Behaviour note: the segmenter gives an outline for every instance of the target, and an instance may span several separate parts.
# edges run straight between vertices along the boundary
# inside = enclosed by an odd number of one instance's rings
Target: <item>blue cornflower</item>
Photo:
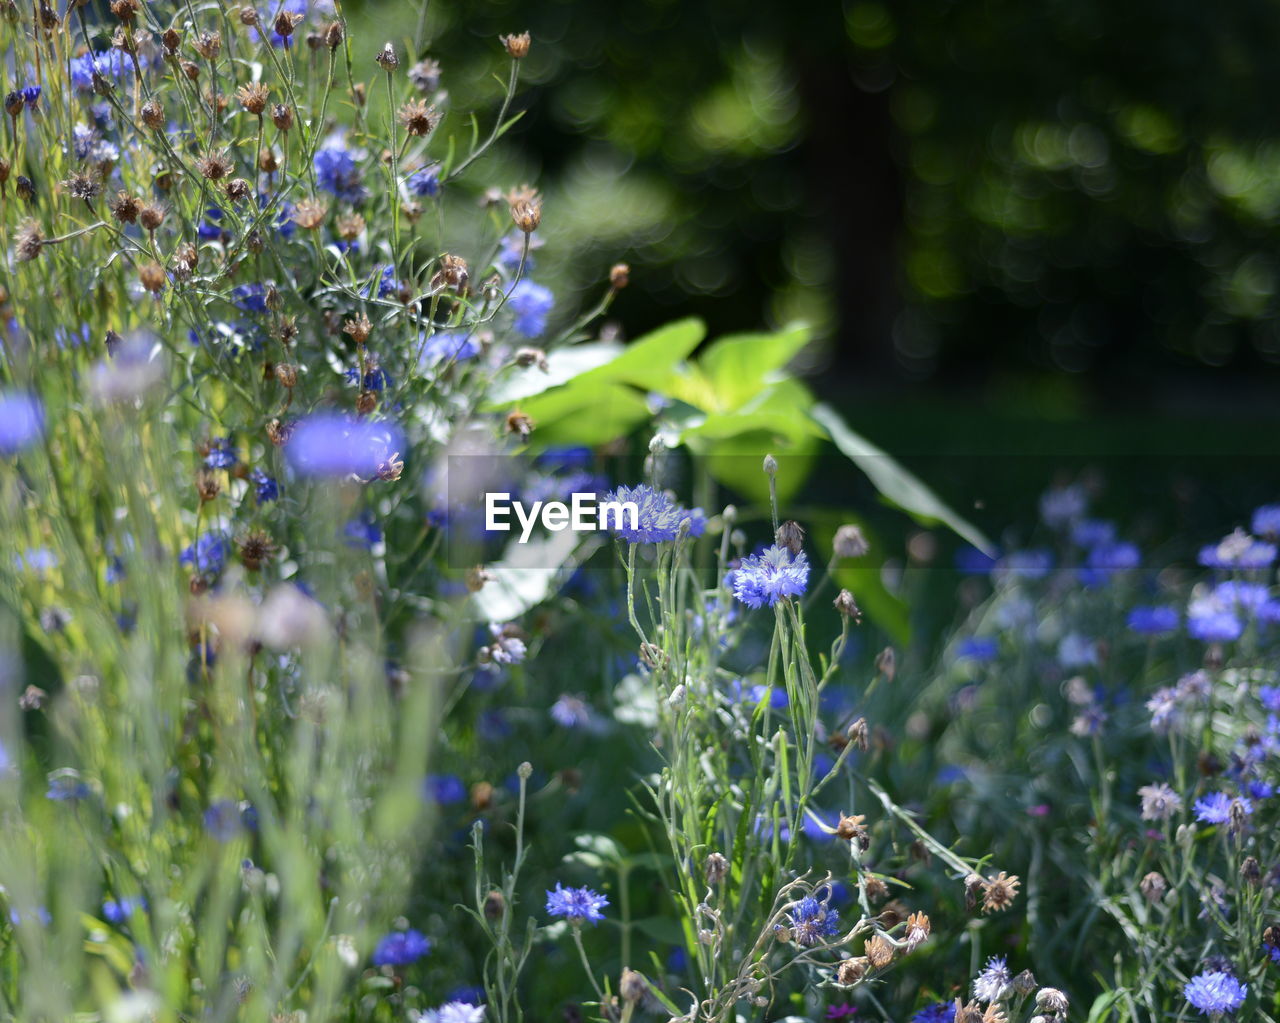
[[[47,908],[43,906],[39,906],[34,909],[33,914],[34,918],[42,925],[48,927],[52,922],[52,917]],[[15,908],[10,908],[9,915],[9,919],[12,925],[16,927],[23,923],[24,918],[21,912]]]
[[[426,1011],[419,1016],[420,1023],[483,1023],[485,1012],[485,1006],[462,1000],[453,1000],[442,1005],[438,1008]]]
[[[758,608],[767,604],[772,606],[785,597],[802,595],[806,589],[809,571],[808,560],[803,551],[793,555],[789,549],[775,544],[761,554],[747,556],[732,573],[731,585],[735,597],[749,607]]]
[[[955,559],[956,569],[963,574],[978,575],[985,575],[993,572],[998,564],[997,560],[985,552],[973,546],[965,546],[956,552]]]
[[[985,663],[995,660],[998,654],[998,641],[993,637],[980,637],[974,636],[963,639],[957,646],[955,655],[957,660],[971,660]]]
[[[406,448],[403,433],[394,423],[352,418],[332,412],[319,412],[301,421],[294,430],[285,448],[286,457],[293,468],[302,475],[339,477],[352,476],[371,478],[388,471],[393,458],[402,454]]]
[[[584,923],[596,923],[604,919],[602,909],[610,903],[607,897],[599,894],[587,887],[575,888],[564,888],[558,881],[554,891],[547,890],[546,910],[549,915],[565,917],[576,927]]]
[[[1229,823],[1234,803],[1239,803],[1242,811],[1246,816],[1251,814],[1253,809],[1252,804],[1248,799],[1242,797],[1234,799],[1226,793],[1216,792],[1197,800],[1193,807],[1197,820],[1203,823],[1217,825]]]
[[[267,286],[261,283],[254,283],[240,284],[231,290],[231,299],[236,308],[244,312],[266,313],[267,309],[266,302]]]
[[[1269,591],[1265,585],[1237,580],[1230,580],[1221,583],[1214,587],[1213,596],[1223,603],[1250,611],[1254,611],[1269,599]]]
[[[362,175],[353,152],[339,145],[331,145],[321,149],[315,154],[314,163],[319,187],[336,196],[339,200],[357,205],[363,202],[368,193],[362,182]]]
[[[1265,709],[1274,713],[1280,713],[1280,687],[1263,686],[1259,690],[1259,698],[1262,705]]]
[[[393,385],[393,381],[389,374],[375,363],[371,363],[369,369],[361,376],[359,369],[354,367],[348,368],[345,374],[346,380],[350,383],[360,385],[363,390],[377,392]]]
[[[34,86],[27,86],[21,89],[21,95],[27,109],[35,109],[42,91],[41,85]]]
[[[1132,609],[1128,614],[1126,623],[1129,630],[1142,635],[1155,635],[1175,631],[1178,627],[1180,619],[1179,613],[1175,608],[1166,606],[1140,606]]]
[[[687,514],[664,493],[646,484],[641,484],[635,487],[621,486],[605,495],[605,501],[636,505],[634,525],[629,515],[623,512],[621,524],[611,530],[630,543],[643,542],[662,542],[676,539]]]
[[[1273,945],[1264,944],[1264,948],[1267,952],[1272,962],[1275,963],[1280,964],[1280,948]]]
[[[225,215],[221,208],[214,206],[206,208],[204,217],[197,227],[197,234],[200,239],[215,241],[224,241],[230,239],[230,234],[219,224]]]
[[[428,775],[424,782],[424,794],[428,800],[443,805],[449,805],[461,802],[466,798],[467,790],[461,778],[455,775]]]
[[[1140,563],[1140,551],[1135,545],[1125,542],[1111,542],[1096,546],[1087,553],[1085,566],[1080,571],[1081,580],[1088,586],[1102,585],[1108,582],[1116,573],[1137,568]]]
[[[222,571],[228,557],[229,547],[227,540],[221,533],[204,533],[192,544],[187,546],[181,553],[179,559],[180,563],[193,566],[200,574],[216,575]]]
[[[114,924],[121,924],[136,911],[145,909],[147,904],[145,898],[132,898],[126,897],[118,901],[111,899],[105,901],[102,908],[103,918],[108,922]]]
[[[406,185],[409,191],[414,195],[420,197],[435,197],[440,193],[441,185],[439,178],[439,165],[432,165],[416,171],[407,178]]]
[[[993,956],[988,959],[986,966],[973,981],[973,996],[979,1001],[988,1003],[998,1001],[1008,996],[1012,991],[1012,974],[1008,967],[1006,958],[1002,956]]]
[[[432,941],[415,929],[389,933],[378,941],[370,961],[376,966],[390,965],[395,966],[409,965],[425,956],[432,949]]]
[[[736,679],[729,685],[728,694],[734,702],[746,702],[752,707],[758,706],[767,694],[769,698],[769,707],[774,710],[785,710],[789,705],[789,698],[785,688],[775,686],[771,688],[762,684],[747,685],[742,679]]]
[[[1280,623],[1280,600],[1270,598],[1257,606],[1254,612],[1256,618],[1259,622],[1271,625]]]
[[[34,444],[41,437],[44,427],[44,409],[39,399],[34,395],[25,391],[9,390],[0,392],[0,455],[14,454]]]
[[[1242,1005],[1247,995],[1247,985],[1242,984],[1230,974],[1218,969],[1201,973],[1191,978],[1184,987],[1184,994],[1187,1000],[1204,1015],[1217,1016],[1234,1011]]]
[[[421,340],[420,363],[425,366],[430,366],[443,361],[453,362],[470,360],[479,354],[480,346],[477,340],[465,330],[439,332]]]
[[[939,1002],[918,1011],[911,1019],[910,1023],[953,1023],[955,1009],[953,1003]]]
[[[211,469],[227,469],[233,467],[238,461],[236,449],[233,442],[228,437],[215,437],[210,440],[204,462],[205,467]]]
[[[695,538],[704,536],[708,521],[705,511],[698,506],[685,512],[683,521],[688,523],[688,535]]]
[[[547,318],[554,304],[554,296],[549,289],[530,280],[525,279],[516,283],[508,295],[508,303],[515,314],[514,328],[518,333],[530,338],[536,338],[545,331]]]
[[[399,287],[399,282],[396,278],[394,267],[389,264],[381,264],[375,268],[375,276],[377,291],[377,297],[384,298],[396,292]],[[367,298],[372,295],[374,286],[372,282],[362,290],[363,296]]]
[[[279,496],[279,489],[277,481],[259,468],[255,468],[250,474],[250,481],[253,485],[257,503],[261,504],[276,500]]]
[[[1261,506],[1254,511],[1251,523],[1251,531],[1256,535],[1271,537],[1280,537],[1280,504]]]
[[[839,933],[840,925],[838,911],[813,896],[806,896],[797,902],[787,914],[788,924],[792,939],[799,945],[807,947],[817,945],[825,938],[832,937]]]
[[[133,68],[130,57],[121,50],[107,49],[91,53],[86,53],[70,61],[70,72],[73,85],[78,90],[86,92],[94,91],[93,75],[97,74],[109,80],[132,74]],[[145,71],[148,62],[140,51],[136,56]]]

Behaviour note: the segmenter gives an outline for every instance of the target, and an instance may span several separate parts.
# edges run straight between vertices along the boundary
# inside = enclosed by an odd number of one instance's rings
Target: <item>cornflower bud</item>
[[[389,73],[393,72],[399,65],[399,61],[392,43],[389,40],[375,58],[376,63],[385,71]]]
[[[288,132],[293,125],[294,117],[292,109],[284,104],[275,104],[272,108],[272,121],[276,128],[282,132]]]

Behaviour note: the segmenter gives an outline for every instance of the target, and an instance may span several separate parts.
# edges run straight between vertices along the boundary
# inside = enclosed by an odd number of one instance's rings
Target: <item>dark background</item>
[[[529,111],[510,140],[548,195],[547,238],[570,234],[583,284],[616,257],[634,264],[633,284],[615,307],[616,318],[632,336],[679,314],[698,313],[719,333],[804,317],[818,326],[827,344],[812,358],[827,394],[918,401],[944,394],[1006,412],[1061,419],[1124,411],[1186,417],[1271,417],[1280,356],[1275,246],[1280,209],[1279,4],[1252,0],[1232,3],[972,0],[748,5],[724,0],[632,0],[618,5],[559,0],[434,1],[423,49],[439,58],[457,99],[469,99],[477,68],[498,67],[494,36],[527,27],[534,37],[519,104]],[[642,185],[637,216],[589,198],[610,179]]]

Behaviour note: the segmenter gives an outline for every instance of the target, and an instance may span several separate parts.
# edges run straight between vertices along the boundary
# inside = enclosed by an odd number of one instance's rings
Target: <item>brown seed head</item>
[[[649,994],[649,986],[644,976],[637,972],[628,968],[624,968],[619,981],[619,993],[624,1001],[634,1004],[641,1002]]]
[[[34,184],[29,178],[24,175],[18,175],[15,181],[15,189],[17,196],[25,201],[30,202],[34,200],[36,193]]]
[[[315,230],[323,224],[328,212],[327,204],[322,200],[314,198],[300,200],[295,207],[293,218],[296,223],[305,230]]]
[[[729,871],[729,862],[720,852],[712,852],[707,857],[703,865],[704,876],[708,885],[718,885],[725,879]]]
[[[878,903],[887,898],[889,894],[889,889],[887,884],[881,878],[873,876],[867,876],[864,880],[863,885],[864,891],[869,902]]]
[[[248,198],[251,193],[251,185],[245,178],[235,178],[228,182],[225,189],[226,194],[231,201],[236,202],[242,201]]]
[[[326,25],[324,33],[325,44],[331,51],[336,49],[341,45],[345,35],[344,27],[342,22],[335,20]]]
[[[860,624],[862,620],[862,613],[850,591],[842,588],[833,602],[834,606],[841,615],[852,620],[854,624]]]
[[[140,111],[141,119],[146,127],[153,130],[158,130],[164,127],[165,123],[164,111],[159,102],[153,99],[144,103]]]
[[[214,472],[202,469],[196,474],[195,485],[201,503],[207,503],[216,499],[221,489],[220,477]]]
[[[520,436],[521,442],[526,442],[534,428],[535,424],[531,417],[524,413],[517,410],[510,412],[506,418],[506,432]]]
[[[142,227],[149,232],[154,232],[162,225],[165,218],[165,209],[159,205],[154,203],[144,203],[138,211],[138,220]]]
[[[833,540],[833,551],[838,558],[856,558],[866,555],[870,548],[859,527],[851,523],[838,527]]]
[[[538,228],[541,222],[542,212],[542,199],[535,198],[521,198],[510,205],[510,213],[513,221],[520,231],[527,235],[530,234]]]
[[[275,32],[286,39],[294,33],[296,26],[304,20],[304,16],[299,13],[293,13],[282,9],[275,19],[273,27]]]
[[[193,43],[194,48],[198,54],[207,60],[214,61],[219,56],[222,45],[222,39],[220,32],[202,32]]]
[[[187,60],[182,60],[179,65],[182,72],[187,79],[191,81],[195,81],[199,78],[200,70],[199,65],[194,62]]]
[[[385,71],[389,73],[393,72],[399,65],[399,61],[392,43],[388,41],[375,57],[376,63]]]
[[[271,538],[265,531],[255,530],[239,540],[239,553],[242,564],[250,571],[257,571],[268,561],[273,557],[277,549]]]
[[[611,288],[615,291],[619,291],[627,287],[629,283],[631,269],[627,263],[618,263],[611,267],[609,276]]]
[[[356,405],[357,412],[361,415],[368,415],[376,409],[378,403],[378,399],[375,392],[367,391],[361,391],[357,398]]]
[[[138,0],[112,0],[110,7],[112,14],[124,24],[131,24],[135,19],[139,10]]]
[[[492,890],[486,895],[483,906],[483,911],[485,918],[491,921],[501,920],[505,912],[505,899],[502,892],[496,890]]]
[[[260,17],[256,9],[251,6],[242,6],[239,11],[238,16],[241,24],[247,27],[258,27],[261,21]]]
[[[252,115],[261,116],[266,107],[269,91],[266,86],[259,82],[252,82],[240,87],[237,91],[237,96],[243,108]]]
[[[279,131],[284,132],[288,132],[293,125],[294,117],[292,109],[284,104],[275,104],[272,108],[272,122]]]
[[[225,152],[219,153],[210,151],[204,156],[197,160],[196,165],[198,170],[205,179],[215,181],[226,177],[234,170],[234,165]]]
[[[137,198],[122,190],[112,199],[107,204],[113,218],[121,223],[132,224],[137,221],[141,206],[140,202]]]
[[[461,257],[446,253],[441,258],[440,267],[431,279],[431,288],[436,291],[447,289],[452,290],[461,296],[467,290],[469,279],[468,263]]]
[[[287,363],[281,363],[275,365],[275,376],[280,385],[288,389],[291,389],[296,386],[298,377],[298,369],[296,365]]]
[[[879,934],[866,941],[864,948],[864,954],[870,963],[873,969],[881,969],[887,966],[894,960],[894,949],[892,944]]]
[[[363,216],[356,211],[338,216],[336,223],[336,230],[340,238],[346,241],[355,241],[365,230],[367,225]]]
[[[848,987],[854,985],[860,981],[866,973],[870,964],[867,958],[863,957],[843,960],[837,970],[836,979],[839,985]]]
[[[164,47],[170,55],[176,54],[180,47],[182,38],[180,33],[175,29],[171,27],[162,33],[161,40]]]

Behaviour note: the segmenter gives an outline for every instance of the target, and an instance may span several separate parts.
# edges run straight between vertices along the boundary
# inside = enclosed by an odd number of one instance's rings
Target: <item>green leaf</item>
[[[797,324],[775,333],[758,333],[725,336],[715,341],[697,361],[712,385],[719,409],[733,409],[753,398],[765,385],[772,382],[772,375],[784,369],[787,364],[810,340],[811,334],[808,325]]]
[[[587,389],[572,385],[539,395],[519,403],[521,409],[533,419],[535,426],[534,440],[541,446],[569,441],[583,445],[602,444],[629,433],[651,417],[643,396],[623,384],[602,384]]]
[[[566,347],[547,353],[547,372],[532,366],[523,368],[513,365],[498,378],[490,389],[483,406],[486,411],[505,406],[562,385],[583,374],[611,362],[623,352],[624,346],[615,342],[595,342]]]
[[[882,450],[849,428],[836,411],[826,404],[818,404],[808,412],[811,417],[827,430],[835,446],[862,470],[885,498],[924,524],[943,523],[960,536],[988,554],[994,555],[995,547],[984,534],[945,504],[931,489]]]
[[[695,318],[687,318],[666,325],[626,345],[618,356],[606,364],[577,377],[573,385],[594,387],[604,382],[622,381],[647,390],[660,390],[679,364],[689,356],[705,337],[706,329],[702,321]]]

